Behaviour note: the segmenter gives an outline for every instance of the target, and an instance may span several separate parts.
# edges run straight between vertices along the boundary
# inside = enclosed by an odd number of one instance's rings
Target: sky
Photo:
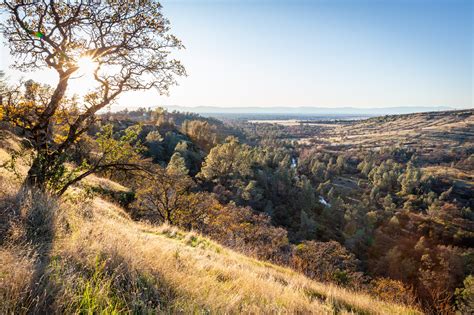
[[[161,0],[164,15],[170,20],[173,34],[182,40],[187,49],[173,55],[185,65],[188,76],[178,79],[179,85],[171,88],[169,97],[159,95],[158,91],[128,93],[122,96],[116,108],[150,107],[161,105],[238,107],[255,106],[266,107],[285,106],[344,107],[449,106],[455,108],[472,108],[474,96],[473,31],[474,1],[464,0],[296,0],[280,1],[250,0],[233,1]],[[12,61],[5,46],[1,45],[0,69],[5,69]],[[27,75],[39,80],[55,81],[55,75],[46,71]],[[8,70],[12,77],[19,75]]]

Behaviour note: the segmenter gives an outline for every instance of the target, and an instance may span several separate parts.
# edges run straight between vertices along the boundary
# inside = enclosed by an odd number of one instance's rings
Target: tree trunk
[[[47,191],[47,185],[50,175],[52,165],[53,167],[58,156],[50,154],[50,143],[51,131],[50,129],[52,120],[65,94],[68,84],[69,75],[62,74],[64,75],[60,75],[59,81],[49,102],[43,113],[39,116],[39,120],[36,126],[32,129],[34,149],[36,150],[36,155],[25,179],[23,183],[23,188],[29,189],[34,188],[43,191]]]
[[[38,154],[34,159],[32,164],[23,183],[23,187],[29,189],[33,188],[37,189],[41,191],[46,191],[48,178],[48,174],[47,173],[49,161],[42,155]]]

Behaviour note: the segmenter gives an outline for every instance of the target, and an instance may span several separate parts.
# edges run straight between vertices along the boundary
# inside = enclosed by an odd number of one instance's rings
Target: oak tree
[[[181,42],[174,36],[169,33],[170,28],[168,20],[161,14],[161,4],[153,0],[131,1],[101,1],[97,2],[85,1],[10,1],[4,0],[1,8],[8,16],[1,26],[1,32],[8,42],[11,54],[15,59],[14,67],[23,71],[28,70],[33,71],[45,68],[53,69],[59,78],[51,93],[38,93],[34,99],[18,101],[11,97],[3,100],[2,106],[23,113],[10,122],[20,128],[31,143],[36,152],[25,181],[25,186],[47,190],[48,185],[57,175],[56,168],[65,161],[69,151],[95,121],[97,112],[112,103],[124,92],[156,88],[161,93],[167,93],[170,86],[175,84],[177,76],[185,75],[184,67],[176,60],[170,58],[171,50],[183,48]],[[73,109],[67,103],[67,91],[73,77],[79,71],[81,60],[88,60],[93,67],[92,71],[96,87],[88,92]],[[54,131],[59,111],[63,111],[66,118],[61,120],[63,132],[62,138],[54,140]],[[74,115],[69,115],[70,111],[74,111]]]

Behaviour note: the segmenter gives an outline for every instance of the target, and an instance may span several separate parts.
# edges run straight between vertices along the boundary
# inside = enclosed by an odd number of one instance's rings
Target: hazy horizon
[[[293,109],[352,109],[362,110],[367,109],[377,109],[404,108],[415,108],[426,109],[433,108],[443,110],[471,109],[473,107],[464,107],[442,106],[444,105],[434,106],[427,105],[415,106],[406,105],[404,106],[378,106],[356,107],[349,105],[344,105],[331,107],[327,106],[317,106],[307,105],[303,106],[297,105],[282,105],[270,106],[248,105],[230,106],[208,105],[190,105],[168,104],[164,104],[155,106],[162,107],[172,107],[195,108],[217,108],[215,109],[223,108],[228,109],[243,108],[241,109],[248,108],[271,109],[280,109],[284,108]],[[138,106],[141,107],[147,107],[145,106]]]
[[[165,108],[169,111],[188,112],[196,113],[205,116],[226,117],[230,118],[231,116],[242,117],[258,116],[267,117],[279,117],[283,119],[291,119],[297,117],[310,117],[343,116],[348,117],[352,116],[357,117],[366,117],[405,114],[444,111],[467,110],[472,110],[472,108],[456,108],[444,106],[410,106],[388,107],[377,107],[357,108],[349,106],[339,107],[294,106],[276,106],[272,107],[250,106],[240,106],[230,107],[197,105],[197,106],[161,105],[154,106],[142,106],[135,108],[126,108],[131,110],[139,108],[152,109],[159,107]],[[118,112],[125,108],[115,107],[104,111]]]

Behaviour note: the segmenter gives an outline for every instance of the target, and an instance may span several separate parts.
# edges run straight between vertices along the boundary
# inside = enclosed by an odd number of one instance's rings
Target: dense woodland
[[[140,165],[140,169],[121,172],[99,172],[131,189],[128,193],[109,197],[125,206],[135,219],[160,224],[165,223],[185,229],[198,231],[225,245],[256,257],[294,268],[315,279],[370,292],[375,295],[394,301],[420,305],[428,312],[450,312],[455,309],[466,310],[472,306],[473,240],[473,205],[472,190],[423,171],[424,166],[446,165],[468,173],[473,171],[473,143],[449,152],[435,150],[428,157],[410,146],[394,146],[371,150],[356,147],[351,150],[336,150],[280,138],[280,129],[299,128],[240,122],[225,124],[218,120],[189,113],[171,112],[158,108],[104,114],[78,142],[67,161],[78,166],[85,163],[94,164],[99,152],[106,152],[118,145],[121,152],[110,158],[117,159],[118,155]],[[301,126],[306,134],[312,126]]]
[[[159,215],[166,211],[160,206],[149,208],[148,199],[154,194],[156,200],[165,195],[168,188],[159,186],[164,180],[156,179],[152,191],[142,192],[136,184],[137,200],[128,207],[139,218],[169,222],[185,228],[193,228],[229,245],[255,253],[259,257],[291,266],[318,280],[330,281],[347,286],[372,290],[379,294],[406,302],[419,302],[428,310],[445,313],[456,304],[459,309],[465,307],[462,296],[470,295],[465,291],[472,289],[473,257],[473,203],[472,186],[464,186],[423,171],[424,167],[446,165],[463,172],[472,173],[474,167],[472,140],[451,151],[433,150],[427,156],[423,150],[407,146],[392,146],[375,149],[334,150],[280,139],[279,127],[274,125],[236,124],[226,128],[213,120],[196,117],[188,121],[188,114],[168,113],[159,110],[159,117],[155,117],[139,137],[146,148],[142,154],[162,166],[165,173],[172,174],[177,171],[190,176],[191,180],[178,176],[175,184],[190,191],[189,196],[206,193],[207,198],[215,199],[233,217],[231,226],[224,225],[224,232],[210,225],[206,213],[210,208],[190,207],[192,219],[180,213],[179,205],[170,217]],[[289,135],[297,126],[283,127]],[[111,120],[119,132],[119,121]],[[312,127],[302,125],[301,129],[305,132]],[[151,117],[158,112],[153,111],[147,115]],[[312,134],[317,137],[318,128]],[[155,139],[150,142],[150,133]]]

